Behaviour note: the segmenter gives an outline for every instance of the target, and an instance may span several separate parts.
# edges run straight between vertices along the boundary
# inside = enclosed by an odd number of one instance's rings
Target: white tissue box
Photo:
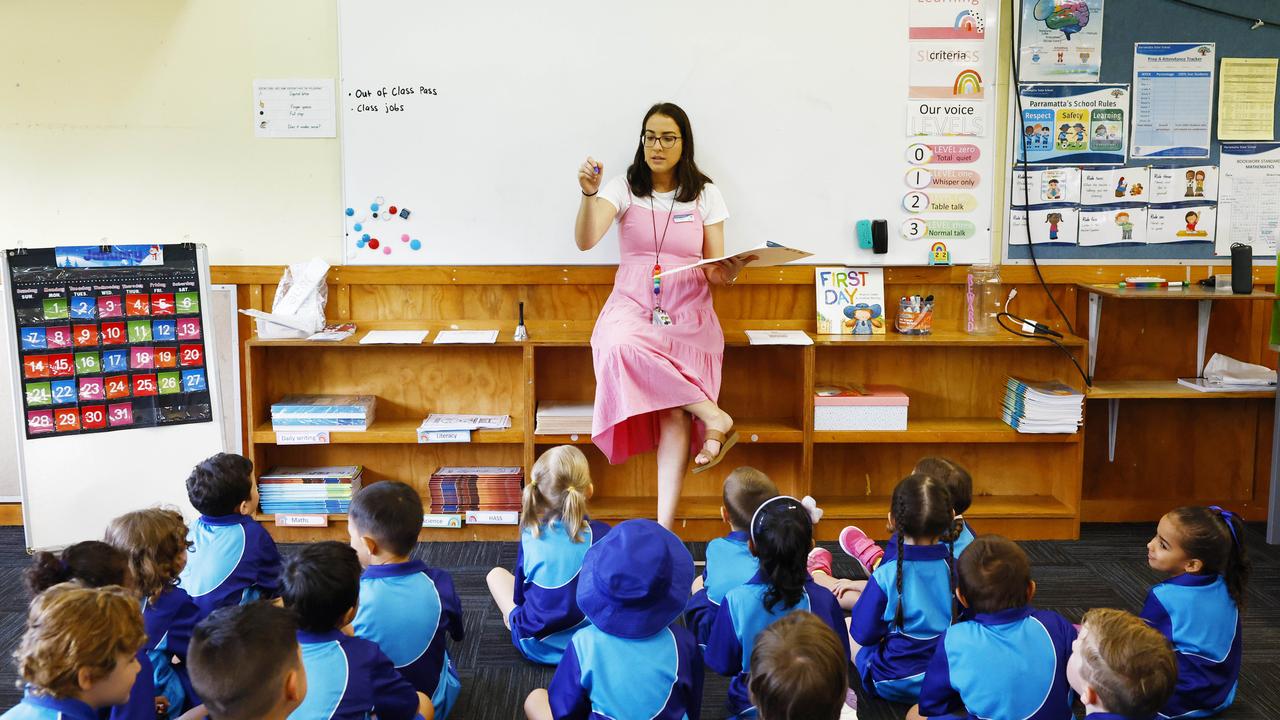
[[[903,431],[907,430],[909,397],[897,387],[869,385],[864,388],[865,393],[848,388],[836,387],[820,387],[815,397],[815,431]]]

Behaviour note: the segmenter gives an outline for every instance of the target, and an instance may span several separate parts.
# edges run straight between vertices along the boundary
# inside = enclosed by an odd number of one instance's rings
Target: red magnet
[[[368,247],[375,250],[379,247],[379,241],[377,238],[373,238],[368,241]]]
[[[398,214],[397,208],[395,206],[391,206],[387,209],[391,215],[395,215]]]

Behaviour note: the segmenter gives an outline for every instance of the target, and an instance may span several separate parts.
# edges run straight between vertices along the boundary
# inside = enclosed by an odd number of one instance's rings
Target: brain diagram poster
[[[1103,21],[1103,0],[1021,0],[1021,45],[1018,70],[1020,82],[1052,81],[1057,82],[1098,82],[1100,73]]]

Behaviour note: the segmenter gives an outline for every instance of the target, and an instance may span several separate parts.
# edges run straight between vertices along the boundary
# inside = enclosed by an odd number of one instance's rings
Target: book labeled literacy
[[[8,250],[7,254],[22,385],[26,437],[30,439],[212,421],[212,411],[202,320],[196,246],[185,245],[120,245]]]
[[[883,335],[886,327],[883,270],[878,268],[818,267],[815,271],[815,280],[817,335]]]

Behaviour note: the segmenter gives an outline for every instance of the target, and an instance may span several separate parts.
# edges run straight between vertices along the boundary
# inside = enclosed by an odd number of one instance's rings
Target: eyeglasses
[[[670,149],[674,147],[677,141],[681,140],[680,136],[670,135],[666,135],[658,136],[646,133],[642,135],[641,142],[646,147],[652,148],[656,144],[660,144],[663,149]]]

